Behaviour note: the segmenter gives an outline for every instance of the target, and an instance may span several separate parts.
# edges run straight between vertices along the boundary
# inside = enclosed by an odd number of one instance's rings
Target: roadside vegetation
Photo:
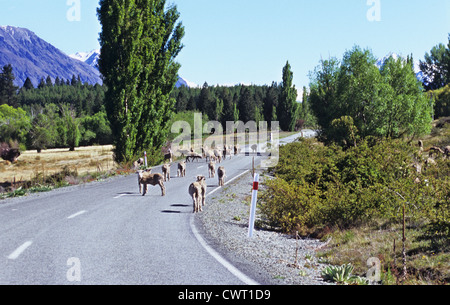
[[[301,140],[281,148],[278,166],[269,170],[274,179],[267,179],[259,203],[262,218],[260,225],[288,233],[319,238],[328,241],[328,246],[318,254],[324,262],[337,266],[352,266],[347,268],[357,275],[365,275],[369,268],[366,262],[373,257],[380,262],[380,281],[384,284],[444,284],[450,282],[450,158],[438,150],[450,145],[450,122],[446,88],[436,91],[433,96],[423,90],[421,83],[416,80],[411,58],[395,60],[391,57],[379,68],[375,66],[375,59],[370,51],[356,47],[345,53],[341,62],[334,58],[324,61],[311,74],[311,83],[307,100],[318,122],[320,133],[318,139]],[[330,269],[330,274],[345,275],[346,268]],[[437,120],[432,121],[435,107],[439,109]],[[423,147],[418,144],[421,139]]]

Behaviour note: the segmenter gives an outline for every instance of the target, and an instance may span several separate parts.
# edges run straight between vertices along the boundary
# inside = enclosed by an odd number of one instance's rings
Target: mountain
[[[80,77],[81,81],[90,84],[102,83],[101,77],[99,71],[85,63],[75,60],[47,42],[40,38],[33,32],[28,29],[10,26],[0,26],[0,68],[8,64],[12,65],[15,78],[15,85],[22,87],[27,77],[29,77],[34,86],[38,85],[41,78],[51,77],[53,81],[58,77],[65,80],[71,80],[73,76]]]
[[[391,52],[384,57],[377,60],[376,65],[379,69],[381,69],[385,62],[391,57],[395,60],[399,60],[397,59],[402,58],[405,60],[407,60],[405,58],[395,53]],[[418,61],[414,61],[414,70],[416,74],[417,79],[421,82],[425,81],[424,80],[424,75],[422,71],[420,70],[419,63]]]
[[[77,52],[76,54],[68,55],[72,58],[81,61],[98,70],[98,61],[100,57],[100,49],[96,49],[89,52]]]
[[[77,52],[76,54],[68,55],[72,58],[83,62],[98,70],[98,61],[100,57],[100,51],[101,50],[97,49],[89,52]],[[183,86],[190,88],[194,88],[198,87],[198,85],[188,81],[181,77],[178,77],[178,80],[176,84],[176,88]]]

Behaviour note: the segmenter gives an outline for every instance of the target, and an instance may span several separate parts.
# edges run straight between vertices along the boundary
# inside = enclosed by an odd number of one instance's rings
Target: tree
[[[30,119],[22,108],[15,108],[6,104],[2,104],[4,105],[0,105],[0,142],[10,142],[17,141],[21,144],[25,144],[26,137],[30,129]]]
[[[14,77],[12,65],[8,64],[3,67],[0,76],[0,105],[5,104],[15,107],[17,106],[17,93],[18,87],[14,85],[15,75]]]
[[[24,83],[23,88],[27,90],[34,89],[34,87],[30,79],[28,78],[30,77],[27,77]]]
[[[288,61],[283,69],[283,81],[281,85],[278,112],[278,119],[280,122],[280,128],[285,131],[294,131],[296,122],[298,117],[299,105],[296,100],[297,98],[297,92],[295,86],[293,83],[293,73],[290,65]]]
[[[340,138],[349,144],[356,137],[344,138],[340,135],[336,137],[337,133],[334,129],[358,131],[359,136],[363,138],[370,136],[390,138],[396,138],[404,136],[415,136],[426,133],[430,130],[433,105],[424,93],[414,74],[411,59],[407,60],[403,59],[395,60],[391,58],[386,61],[380,71],[375,65],[375,59],[370,50],[363,50],[357,46],[345,53],[341,64],[335,59],[323,61],[312,74],[309,99],[311,108],[315,114],[324,136],[330,141]]]
[[[424,74],[424,81],[423,85],[426,90],[435,90],[445,86],[450,82],[450,33],[449,35],[449,42],[447,47],[442,43],[432,48],[430,52],[425,54],[424,61],[420,60],[420,68]]]
[[[108,89],[105,95],[106,109],[111,125],[115,150],[115,159],[119,162],[128,160],[143,150],[152,148],[156,152],[166,141],[168,133],[168,125],[175,106],[175,100],[169,96],[175,86],[180,65],[174,61],[182,48],[181,40],[184,36],[184,28],[181,23],[176,24],[179,16],[176,6],[171,6],[165,9],[166,0],[132,0],[128,1],[110,0],[101,0],[97,12],[102,28],[100,35],[101,55],[99,61],[99,68]]]

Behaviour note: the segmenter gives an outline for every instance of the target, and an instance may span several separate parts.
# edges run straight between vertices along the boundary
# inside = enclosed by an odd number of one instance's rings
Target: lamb
[[[193,182],[189,187],[188,191],[193,200],[193,213],[197,213],[202,211],[202,205],[201,203],[203,199],[202,196],[202,187],[201,183],[197,182]]]
[[[215,176],[215,162],[213,161],[211,161],[208,166],[209,178],[214,178]]]
[[[162,195],[162,197],[166,195],[164,183],[163,184],[164,179],[163,175],[159,173],[153,174],[151,174],[151,170],[150,170],[145,171],[141,170],[137,172],[140,191],[141,193],[141,187],[144,186],[143,192],[143,196],[145,196],[147,192],[149,184],[153,186],[159,185],[161,187]]]
[[[226,172],[224,167],[222,165],[218,170],[219,186],[224,186],[225,182]]]
[[[164,164],[162,167],[163,176],[164,178],[164,182],[169,181],[170,181],[170,164]]]
[[[180,177],[185,177],[186,173],[186,163],[187,162],[183,161],[179,163],[178,162],[178,167],[177,176]]]

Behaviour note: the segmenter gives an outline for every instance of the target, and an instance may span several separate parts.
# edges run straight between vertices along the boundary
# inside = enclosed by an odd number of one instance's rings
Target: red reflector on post
[[[258,190],[259,184],[258,182],[254,182],[253,185],[253,190]]]

